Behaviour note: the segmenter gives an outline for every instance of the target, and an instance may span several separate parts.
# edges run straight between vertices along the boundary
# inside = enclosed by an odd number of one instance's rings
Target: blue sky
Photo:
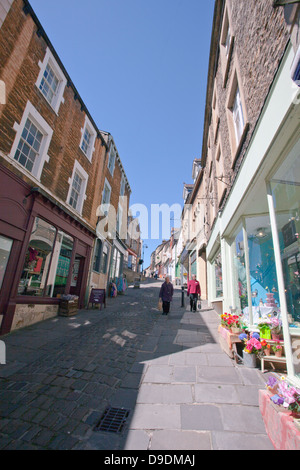
[[[191,183],[192,160],[201,156],[204,113],[214,0],[84,0],[51,0],[51,9],[48,2],[41,0],[31,0],[31,4],[76,87],[99,128],[112,134],[132,189],[130,204],[144,204],[150,210],[151,204],[182,204],[183,183]],[[145,240],[145,268],[149,265],[150,255],[162,238],[158,240]],[[149,237],[152,222],[149,217]]]

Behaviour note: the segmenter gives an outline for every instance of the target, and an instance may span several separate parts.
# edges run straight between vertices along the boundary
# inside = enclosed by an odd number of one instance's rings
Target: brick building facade
[[[97,239],[98,209],[102,202],[106,181],[110,183],[111,201],[116,208],[121,190],[129,197],[131,191],[120,159],[116,152],[114,174],[108,170],[113,139],[99,130],[52,45],[43,28],[27,0],[1,1],[0,6],[0,81],[4,98],[0,104],[0,260],[1,264],[0,281],[1,296],[0,303],[1,334],[57,314],[61,295],[68,294],[79,296],[79,308],[86,306],[90,287],[107,288],[112,242],[108,240],[107,249]],[[106,266],[102,276],[98,275],[99,265]]]

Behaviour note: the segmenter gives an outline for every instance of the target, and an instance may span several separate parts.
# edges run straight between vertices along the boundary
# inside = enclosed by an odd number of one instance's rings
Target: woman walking
[[[163,315],[167,315],[169,313],[170,309],[170,304],[172,300],[173,294],[173,285],[170,281],[168,275],[165,279],[165,281],[162,285],[160,291],[159,298],[162,299],[163,305]]]
[[[198,295],[201,296],[201,290],[199,281],[196,280],[196,275],[192,275],[192,279],[188,283],[188,287],[187,294],[190,298],[190,303],[191,311],[192,311],[196,312],[197,308],[197,305]]]

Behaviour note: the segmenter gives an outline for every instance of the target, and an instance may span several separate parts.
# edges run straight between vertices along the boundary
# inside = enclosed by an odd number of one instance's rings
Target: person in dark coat
[[[170,281],[168,275],[165,279],[165,281],[162,285],[160,291],[159,298],[162,299],[163,305],[163,315],[167,315],[169,313],[170,309],[170,304],[172,300],[173,296],[173,285]]]

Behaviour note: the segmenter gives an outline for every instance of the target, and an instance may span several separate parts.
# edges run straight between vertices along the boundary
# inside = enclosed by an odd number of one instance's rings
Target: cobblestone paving
[[[1,385],[0,402],[0,449],[78,449],[85,448],[89,440],[94,434],[94,427],[116,391],[122,385],[137,380],[139,375],[131,372],[135,359],[160,315],[156,308],[159,284],[154,284],[145,289],[129,289],[124,296],[108,300],[108,307],[101,312],[93,310],[82,312],[72,319],[60,317],[41,323],[13,333],[2,338],[6,344],[7,364],[0,366],[0,381]],[[100,446],[121,448],[123,444],[120,436],[104,435]]]

